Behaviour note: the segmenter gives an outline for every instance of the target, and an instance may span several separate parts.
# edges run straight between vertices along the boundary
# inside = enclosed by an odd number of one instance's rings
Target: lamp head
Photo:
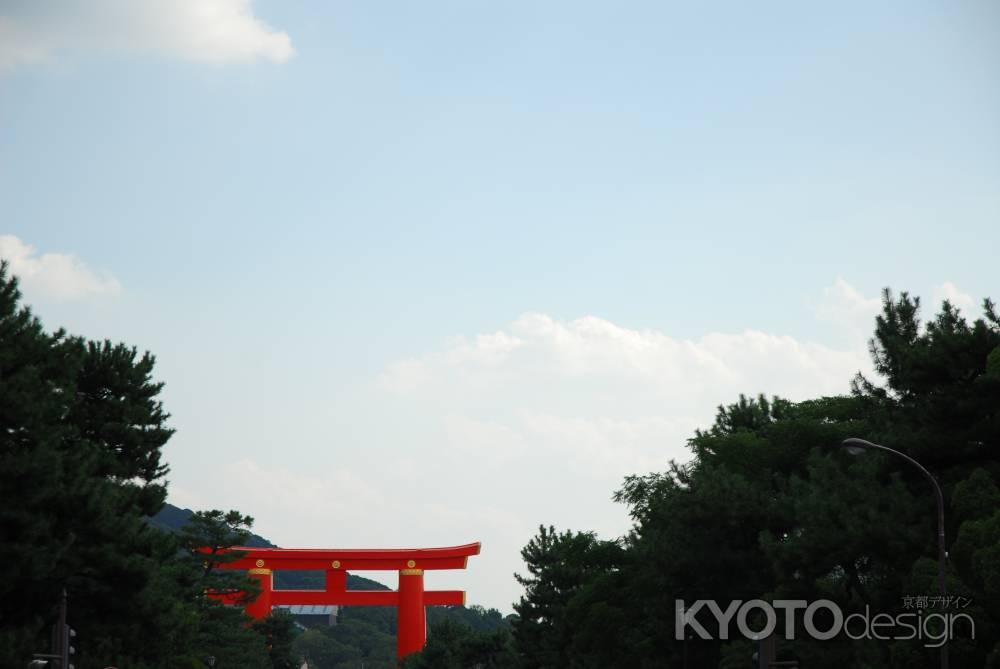
[[[876,446],[870,442],[856,438],[846,438],[841,444],[842,447],[846,449],[848,453],[856,456],[868,449]]]

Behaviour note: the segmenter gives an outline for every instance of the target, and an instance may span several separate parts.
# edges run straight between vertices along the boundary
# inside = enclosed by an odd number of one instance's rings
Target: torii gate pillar
[[[424,578],[422,569],[404,569],[399,571],[399,592],[397,638],[397,653],[400,658],[422,649],[426,642],[426,615],[424,605]]]
[[[245,610],[247,614],[256,620],[266,617],[270,613],[272,606],[273,576],[271,569],[265,568],[255,568],[248,570],[248,576],[258,582],[260,589],[260,594],[255,600],[247,604]]]

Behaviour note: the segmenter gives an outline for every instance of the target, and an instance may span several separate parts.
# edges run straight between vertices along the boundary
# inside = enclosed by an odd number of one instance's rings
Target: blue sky
[[[49,326],[129,342],[156,353],[176,436],[167,448],[173,501],[190,507],[235,506],[258,518],[258,531],[284,545],[386,545],[485,542],[468,573],[440,578],[442,587],[467,586],[472,600],[509,610],[520,549],[540,522],[616,535],[627,527],[625,512],[608,500],[623,475],[685,457],[684,438],[740,392],[778,392],[796,398],[846,390],[851,373],[868,365],[863,346],[884,285],[969,307],[997,293],[1000,193],[1000,7],[992,0],[832,4],[510,2],[344,3],[225,0],[181,1],[68,0],[60,6],[11,1],[0,5],[0,248],[22,277],[26,296]]]

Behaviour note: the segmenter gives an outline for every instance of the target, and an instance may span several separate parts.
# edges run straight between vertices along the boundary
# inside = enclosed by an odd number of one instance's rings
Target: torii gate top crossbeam
[[[426,570],[463,569],[467,566],[468,557],[480,554],[480,542],[458,546],[433,548],[395,549],[291,549],[238,547],[230,549],[244,554],[235,561],[224,564],[225,568],[248,569],[265,567],[271,570],[322,570],[337,569],[346,571],[419,569]]]

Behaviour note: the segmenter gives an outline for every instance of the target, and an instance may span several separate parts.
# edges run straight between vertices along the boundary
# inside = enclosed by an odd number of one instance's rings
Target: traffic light
[[[76,636],[76,631],[66,623],[67,617],[67,591],[63,589],[58,607],[58,620],[52,627],[51,639],[53,651],[49,654],[35,654],[36,661],[42,658],[50,658],[58,662],[58,669],[76,669],[71,662],[75,653],[74,640]],[[48,666],[47,662],[41,665],[28,665],[35,669]]]
[[[60,650],[62,655],[62,669],[76,669],[71,661],[75,653],[75,647],[73,643],[76,636],[76,631],[66,623],[63,628],[62,642],[60,646]]]
[[[70,625],[63,623],[56,623],[53,627],[53,657],[57,660],[59,669],[75,669],[72,661],[76,651],[74,644],[74,640],[76,636],[76,632]]]

